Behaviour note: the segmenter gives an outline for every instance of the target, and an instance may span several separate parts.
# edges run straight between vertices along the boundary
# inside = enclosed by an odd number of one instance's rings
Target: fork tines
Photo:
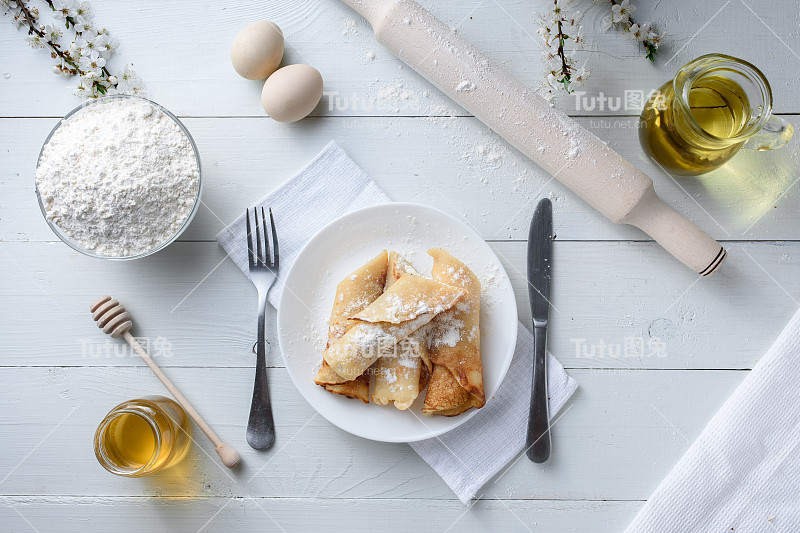
[[[258,208],[254,209],[255,240],[256,241],[254,250],[253,239],[249,209],[246,210],[246,223],[249,266],[252,268],[257,267],[266,267],[272,269],[277,269],[279,262],[278,242],[274,219],[271,209],[269,209],[270,219],[270,226],[267,225],[265,208],[260,207],[261,215],[259,218]],[[262,240],[262,230],[264,235]],[[272,247],[270,244],[270,239],[272,242]]]

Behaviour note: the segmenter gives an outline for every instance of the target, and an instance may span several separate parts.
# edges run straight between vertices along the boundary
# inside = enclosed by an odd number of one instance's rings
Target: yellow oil
[[[741,148],[743,141],[734,140],[748,124],[751,118],[751,107],[746,93],[738,83],[721,73],[709,73],[694,82],[688,94],[688,101],[691,117],[677,104],[671,81],[664,85],[648,102],[641,116],[639,134],[642,145],[648,155],[670,173],[685,175],[698,175],[717,168],[729,160]],[[693,127],[691,118],[700,127],[701,131]]]
[[[190,446],[190,425],[187,415],[177,403],[170,399],[158,396],[153,396],[122,403],[109,412],[99,427],[95,437],[95,451],[98,459],[103,467],[115,474],[132,477],[139,477],[151,474],[175,464],[185,456]]]

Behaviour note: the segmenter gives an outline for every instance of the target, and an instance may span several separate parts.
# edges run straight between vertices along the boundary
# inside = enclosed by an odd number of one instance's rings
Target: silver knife
[[[552,262],[552,205],[549,199],[544,198],[538,203],[530,226],[528,245],[528,289],[533,321],[534,345],[535,349],[529,419],[526,447],[526,454],[531,461],[542,464],[549,458],[551,446],[547,382],[546,336],[550,303],[550,293]]]

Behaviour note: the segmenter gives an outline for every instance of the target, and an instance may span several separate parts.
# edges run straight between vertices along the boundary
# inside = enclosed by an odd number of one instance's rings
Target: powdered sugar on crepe
[[[432,320],[434,314],[423,314],[414,319],[398,325],[386,326],[382,324],[374,324],[367,322],[360,322],[354,326],[348,336],[352,335],[348,340],[350,345],[357,349],[339,352],[345,361],[354,361],[362,359],[374,359],[379,353],[391,356],[396,353],[396,347],[398,343],[398,339],[403,340],[411,334],[427,324]]]
[[[417,295],[416,299],[405,302],[397,294],[390,294],[386,297],[389,304],[390,316],[395,317],[402,315],[408,315],[437,314],[443,312],[449,302],[445,296],[441,297],[441,304],[434,306],[432,309],[427,302],[423,299],[423,295]]]
[[[385,381],[387,383],[391,385],[397,383],[397,377],[394,368],[382,368],[382,377]]]
[[[449,311],[439,316],[435,328],[433,328],[429,340],[431,347],[447,346],[454,347],[462,340],[464,324],[463,320],[458,319],[456,313]]]

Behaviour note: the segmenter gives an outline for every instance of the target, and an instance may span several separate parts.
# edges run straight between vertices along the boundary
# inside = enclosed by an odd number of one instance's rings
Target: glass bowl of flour
[[[41,150],[36,171],[36,192],[41,210],[54,233],[70,247],[88,256],[118,260],[136,259],[155,253],[175,241],[188,226],[199,207],[202,187],[200,157],[195,142],[186,127],[169,111],[156,103],[140,97],[116,95],[92,100],[71,111],[50,132]]]

